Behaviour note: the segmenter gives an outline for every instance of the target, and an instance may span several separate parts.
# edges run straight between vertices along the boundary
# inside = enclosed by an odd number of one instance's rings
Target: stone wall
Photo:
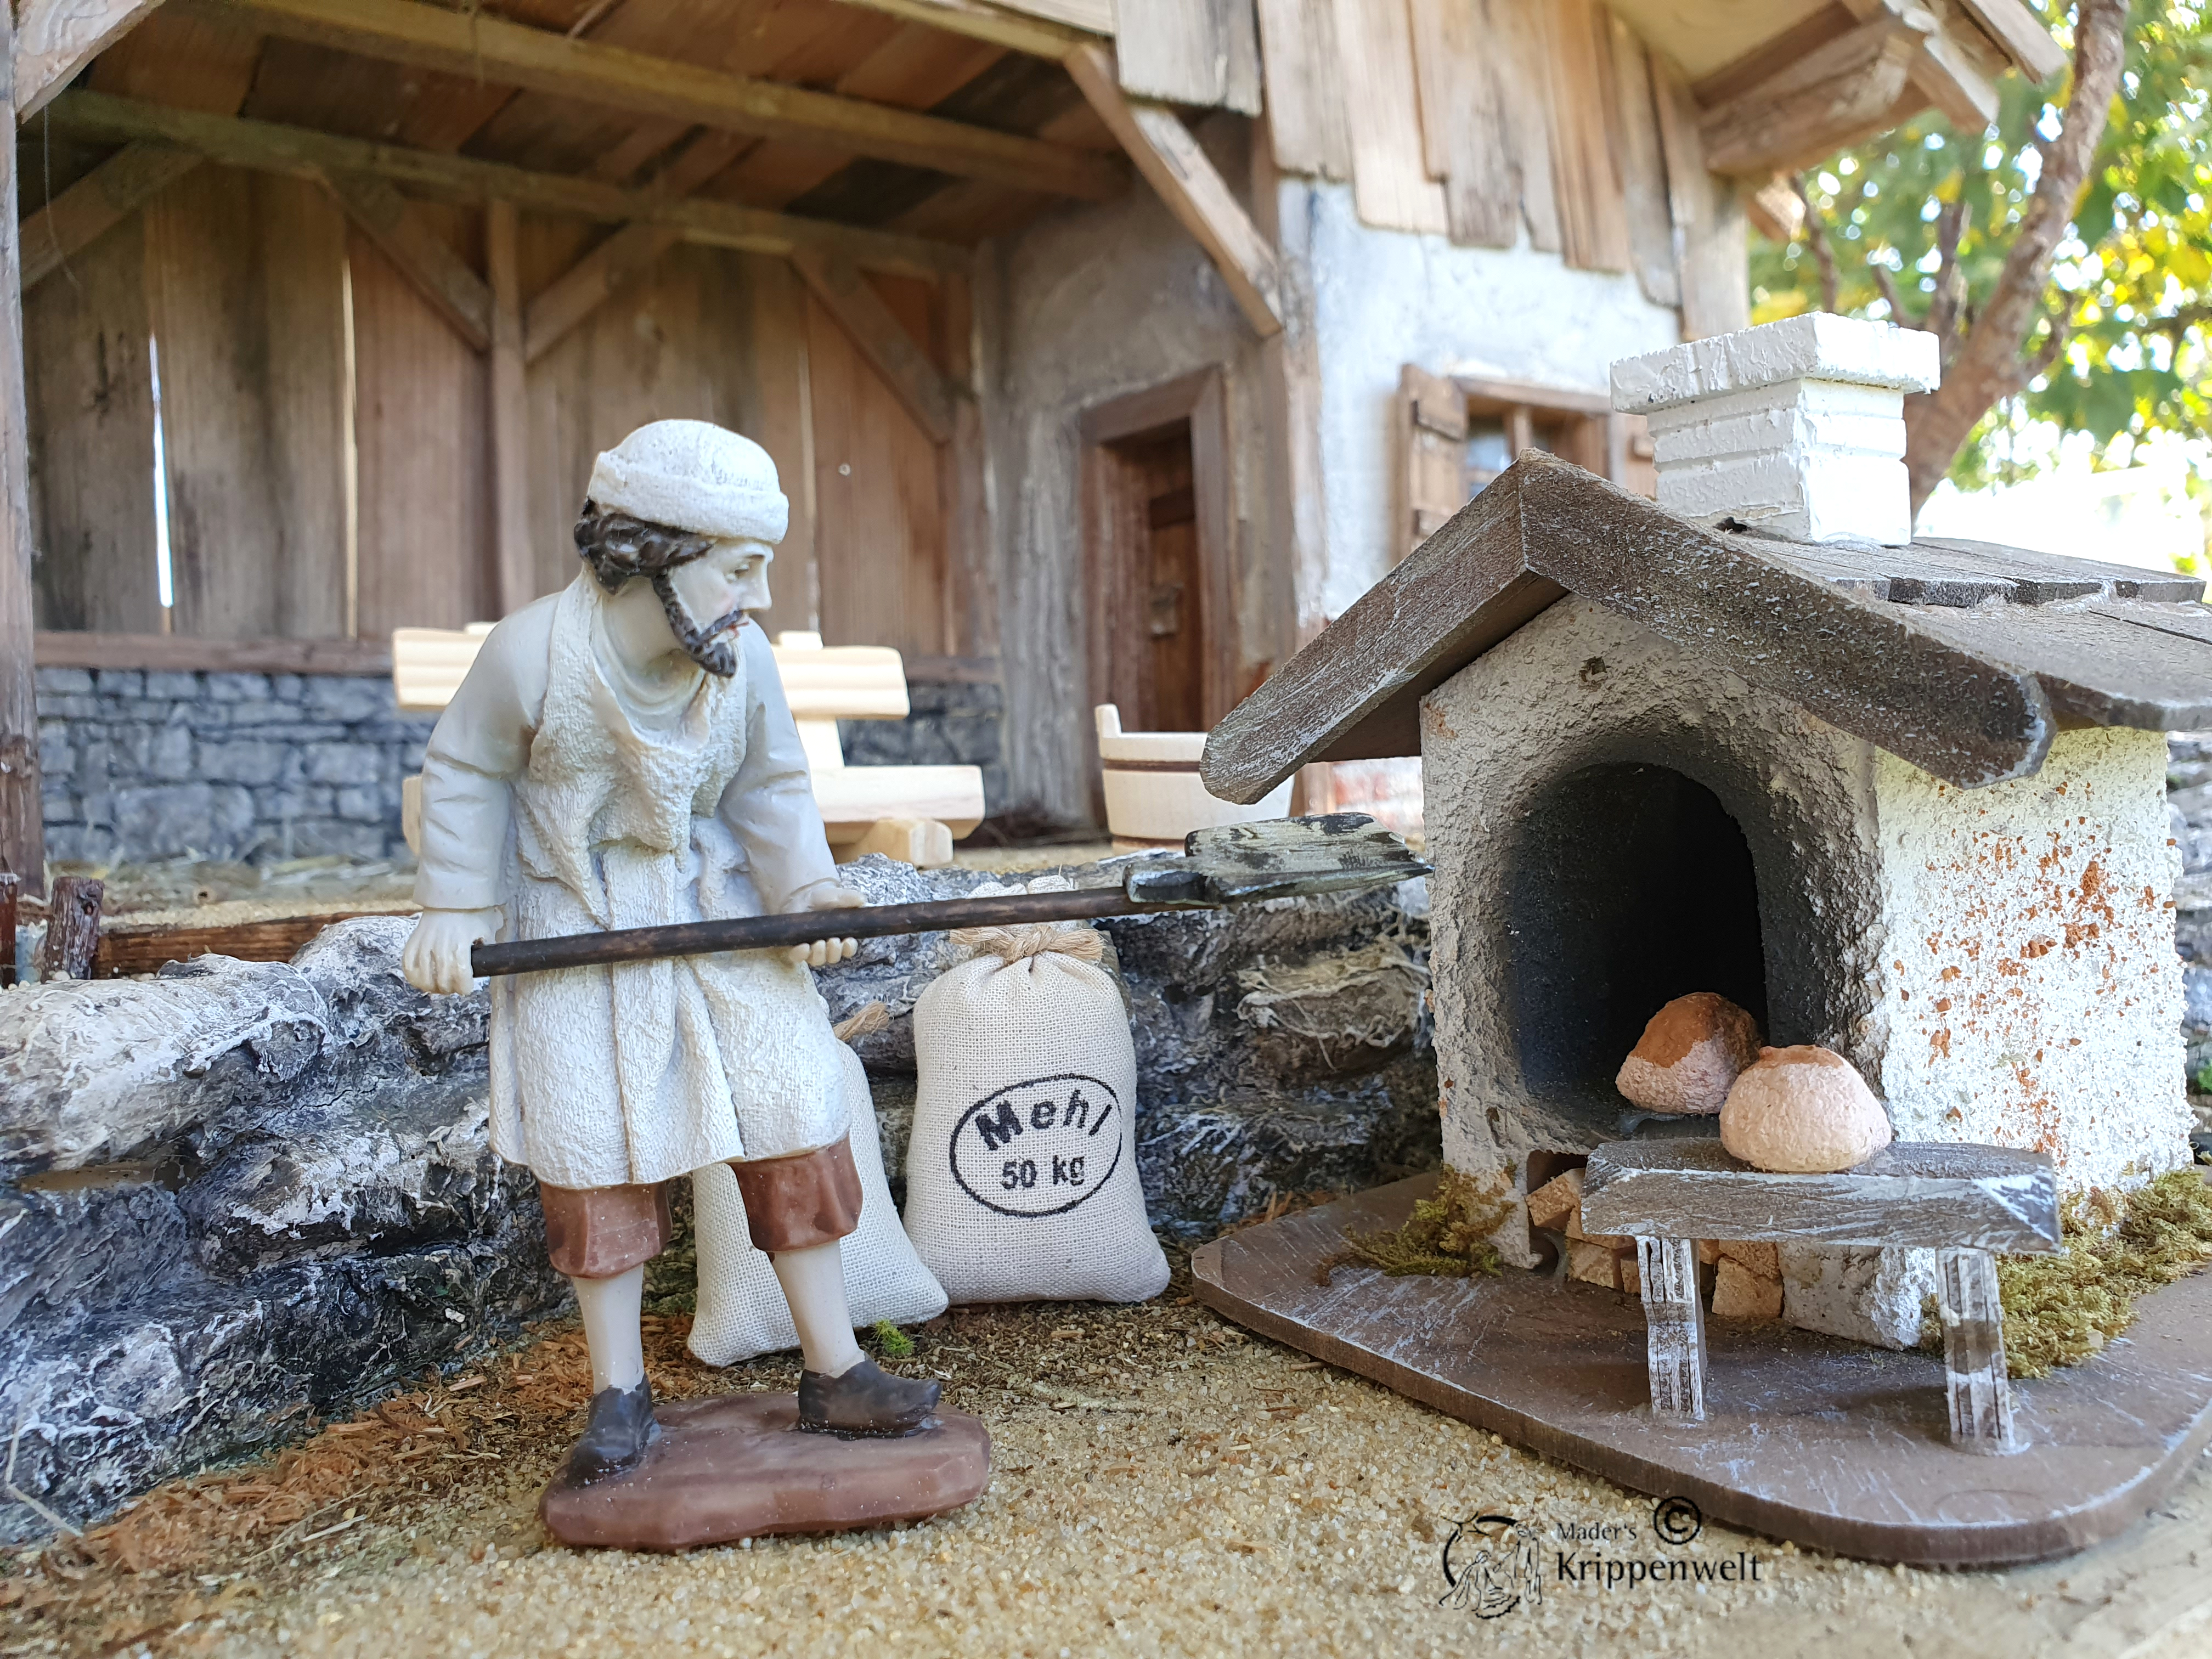
[[[434,716],[399,714],[388,678],[49,668],[37,672],[47,856],[57,861],[107,865],[191,857],[247,862],[334,854],[368,860],[405,856],[400,823],[400,780],[418,770]],[[912,715],[904,721],[846,721],[840,729],[851,764],[973,764],[982,768],[988,810],[1006,804],[1002,694],[998,685],[918,682],[908,686]]]
[[[433,719],[398,714],[389,678],[48,668],[37,672],[46,845],[50,860],[102,865],[192,857],[251,862],[334,854],[375,860],[404,854],[400,823],[400,779],[418,769]]]
[[[1000,685],[910,681],[908,687],[910,714],[905,720],[849,720],[840,722],[841,742],[848,764],[857,766],[972,764],[981,768],[987,810],[995,813],[1006,805],[1006,774],[1003,752],[1004,696]]]

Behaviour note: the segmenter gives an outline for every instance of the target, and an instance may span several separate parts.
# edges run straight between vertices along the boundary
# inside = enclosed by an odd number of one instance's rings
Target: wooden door
[[[1127,730],[1204,731],[1224,716],[1236,700],[1237,641],[1230,527],[1232,521],[1222,376],[1211,369],[1101,405],[1083,416],[1085,550],[1084,580],[1091,703],[1115,702]]]
[[[1201,577],[1189,426],[1187,422],[1157,437],[1129,445],[1121,457],[1122,482],[1130,497],[1125,520],[1133,532],[1129,558],[1123,562],[1121,607],[1141,618],[1135,643],[1141,665],[1134,706],[1123,710],[1131,729],[1188,731],[1207,729],[1205,673],[1206,637],[1211,622]]]

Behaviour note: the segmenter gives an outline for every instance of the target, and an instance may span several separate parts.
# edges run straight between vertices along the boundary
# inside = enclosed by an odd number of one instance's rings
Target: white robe
[[[697,671],[661,696],[626,677],[605,636],[602,592],[587,574],[495,628],[433,735],[426,755],[417,901],[430,908],[505,908],[504,939],[760,914],[835,876],[804,757],[765,636],[749,622],[740,632],[738,672],[726,679]],[[782,1157],[835,1143],[848,1130],[838,1046],[808,970],[758,951],[505,975],[492,981],[491,1136],[495,1150],[554,1185],[583,1188],[660,1181],[727,1159]]]

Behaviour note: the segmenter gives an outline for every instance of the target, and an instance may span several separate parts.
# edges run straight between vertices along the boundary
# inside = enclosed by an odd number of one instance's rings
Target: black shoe
[[[900,1437],[921,1430],[939,1401],[941,1388],[938,1382],[915,1382],[884,1371],[872,1360],[866,1358],[836,1377],[804,1370],[799,1382],[798,1428],[807,1431],[835,1434],[843,1437]]]
[[[586,1428],[572,1451],[564,1475],[569,1484],[581,1486],[628,1472],[640,1462],[650,1444],[659,1437],[659,1428],[653,1416],[649,1382],[643,1380],[629,1390],[611,1387],[592,1396]]]

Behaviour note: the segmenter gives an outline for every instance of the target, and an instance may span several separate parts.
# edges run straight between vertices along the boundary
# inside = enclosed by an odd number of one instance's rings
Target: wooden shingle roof
[[[1927,539],[1905,547],[1797,543],[1698,525],[1542,452],[1528,452],[1229,715],[1209,738],[1201,769],[1207,788],[1227,799],[1253,803],[1305,763],[1418,755],[1420,697],[1569,592],[1598,602],[1689,652],[1962,787],[2033,774],[2057,730],[2084,725],[2186,730],[2212,725],[2212,620],[2198,580],[1966,541]]]

